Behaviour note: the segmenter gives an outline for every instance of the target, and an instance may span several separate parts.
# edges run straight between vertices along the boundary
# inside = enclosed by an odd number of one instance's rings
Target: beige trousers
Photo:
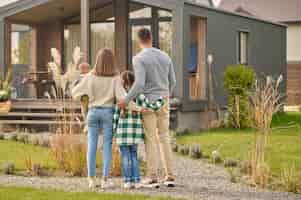
[[[163,107],[159,111],[147,113],[143,114],[143,121],[145,132],[145,146],[146,150],[147,170],[147,176],[153,179],[157,179],[158,163],[159,159],[161,159],[165,173],[166,177],[173,177],[172,168],[172,155],[170,139],[169,130],[169,117],[170,113],[169,106],[169,101],[167,101]],[[160,156],[158,157],[158,151]]]

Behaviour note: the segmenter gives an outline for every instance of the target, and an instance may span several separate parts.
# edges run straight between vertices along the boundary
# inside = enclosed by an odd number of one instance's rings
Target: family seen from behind
[[[81,101],[82,112],[87,124],[84,131],[88,132],[87,143],[87,155],[88,183],[90,188],[97,187],[96,170],[96,155],[100,129],[102,133],[102,177],[100,185],[102,189],[113,187],[113,182],[109,179],[112,156],[112,144],[114,138],[119,148],[121,154],[122,168],[122,172],[124,183],[123,188],[128,189],[133,188],[137,189],[142,187],[149,188],[157,188],[162,184],[169,187],[175,187],[175,178],[172,169],[172,156],[169,133],[169,99],[176,84],[176,79],[172,61],[170,57],[164,52],[152,46],[152,34],[149,29],[143,28],[138,31],[138,36],[139,44],[142,50],[133,59],[133,66],[134,72],[127,71],[120,73],[116,65],[113,51],[109,49],[101,49],[98,53],[95,66],[91,72],[89,64],[85,63],[80,64],[79,68],[81,75],[77,81],[73,84],[72,94],[73,98]],[[146,161],[146,178],[141,181],[138,156],[138,144],[145,143]],[[158,163],[162,163],[165,175],[165,177],[161,182],[158,175]]]

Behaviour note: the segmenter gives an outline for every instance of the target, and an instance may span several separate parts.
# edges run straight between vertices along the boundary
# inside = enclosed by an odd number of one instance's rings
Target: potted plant
[[[10,99],[11,99],[11,82],[12,78],[11,69],[9,69],[6,74],[4,78],[2,79],[0,79],[0,113],[5,113],[9,112],[12,106]]]

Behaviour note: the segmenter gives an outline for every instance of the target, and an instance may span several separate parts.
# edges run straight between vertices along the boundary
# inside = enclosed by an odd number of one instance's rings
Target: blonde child
[[[81,112],[85,122],[86,124],[88,112],[89,101],[89,97],[86,95],[85,95],[80,98],[81,106]],[[87,63],[81,63],[78,68],[80,73],[80,74],[79,78],[75,81],[74,86],[76,86],[84,77],[84,76],[90,72],[90,65]],[[85,124],[84,130],[85,134],[88,130],[87,127]]]

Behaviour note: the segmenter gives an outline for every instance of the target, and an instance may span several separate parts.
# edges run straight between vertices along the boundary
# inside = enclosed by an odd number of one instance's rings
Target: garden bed
[[[301,128],[300,130],[301,122],[301,113],[283,113],[274,117],[272,125],[273,125],[273,130],[269,137],[266,152],[266,159],[269,166],[272,177],[278,182],[285,168],[295,168],[295,173],[291,175],[301,178]],[[233,129],[215,129],[207,132],[199,133],[192,133],[177,137],[177,145],[187,146],[198,145],[201,147],[203,155],[212,156],[212,151],[218,151],[222,160],[228,159],[235,160],[239,163],[242,161],[250,161],[252,148],[254,144],[254,134],[255,130],[249,129],[245,130]]]

